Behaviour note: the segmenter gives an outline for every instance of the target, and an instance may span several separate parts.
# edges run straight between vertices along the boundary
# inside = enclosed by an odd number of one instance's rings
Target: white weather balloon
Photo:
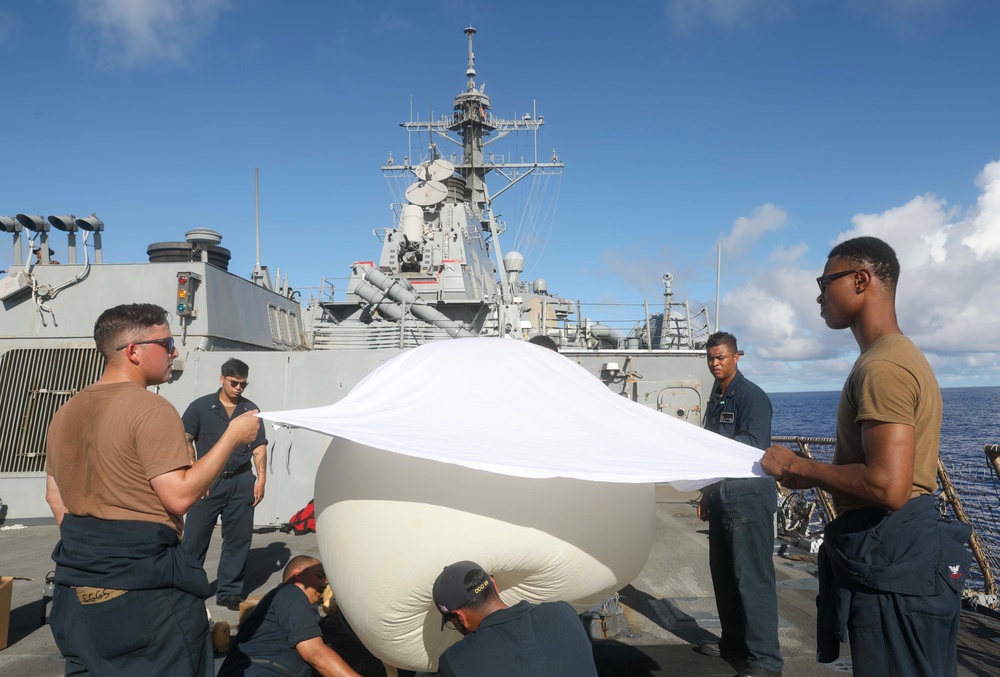
[[[509,603],[524,599],[535,602],[564,598],[582,611],[635,579],[649,554],[654,525],[655,503],[652,484],[604,484],[565,478],[533,479],[509,476],[397,454],[335,439],[318,470],[315,496],[320,553],[339,605],[349,623],[371,652],[390,665],[411,670],[434,670],[441,651],[461,637],[451,629],[441,630],[441,615],[432,604],[431,585],[444,566],[459,560],[474,560],[495,576],[503,599]]]

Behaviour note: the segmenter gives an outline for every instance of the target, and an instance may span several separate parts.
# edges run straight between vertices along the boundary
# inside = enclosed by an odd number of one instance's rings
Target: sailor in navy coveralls
[[[723,480],[704,489],[698,516],[709,522],[710,566],[722,632],[719,644],[704,644],[695,648],[699,653],[747,661],[748,667],[739,675],[768,677],[781,674],[783,663],[779,647],[777,602],[773,561],[773,519],[776,509],[776,486],[771,478],[741,478]],[[767,395],[738,371],[739,353],[735,336],[720,331],[708,338],[708,364],[716,380],[706,411],[705,429],[763,450],[770,445],[772,407]]]
[[[207,492],[186,514],[182,545],[204,565],[212,533],[216,522],[221,514],[223,543],[217,575],[216,599],[218,604],[236,610],[243,599],[243,584],[252,535],[254,507],[263,499],[266,467],[266,440],[262,421],[256,439],[233,452],[220,475]],[[190,404],[182,417],[193,461],[196,447],[199,457],[212,447],[229,425],[229,421],[244,412],[257,409],[256,405],[241,396],[248,384],[248,365],[234,358],[222,364],[221,388],[215,393],[201,397]],[[257,478],[250,470],[256,466]]]

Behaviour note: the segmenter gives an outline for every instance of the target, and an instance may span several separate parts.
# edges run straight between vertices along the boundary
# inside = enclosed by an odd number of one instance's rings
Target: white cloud
[[[22,24],[20,20],[9,11],[0,10],[0,45],[7,45],[21,28]]]
[[[723,328],[737,324],[740,328],[736,333],[741,342],[754,345],[754,354],[767,359],[803,360],[816,359],[822,356],[822,346],[815,337],[801,331],[795,320],[798,314],[792,299],[780,299],[768,289],[758,286],[745,286],[726,294],[722,302],[720,321]]]
[[[769,264],[773,265],[784,266],[792,265],[800,262],[808,250],[808,246],[804,243],[800,243],[790,246],[779,245],[773,249],[769,257]]]
[[[879,15],[899,20],[906,20],[914,18],[922,18],[937,14],[946,10],[955,4],[953,0],[852,0],[851,5],[867,13]]]
[[[600,265],[615,277],[644,292],[657,289],[663,291],[663,275],[669,271],[677,282],[693,277],[689,268],[679,269],[675,266],[669,267],[666,262],[678,260],[678,255],[668,247],[662,247],[655,251],[650,251],[647,245],[634,245],[623,251],[608,249],[600,252]],[[675,294],[683,291],[674,284]]]
[[[759,23],[768,23],[791,16],[790,4],[788,0],[666,0],[665,8],[668,19],[676,31],[685,32],[696,29],[703,25],[708,25],[727,30],[750,28]]]
[[[858,214],[851,219],[853,228],[836,236],[836,242],[863,235],[877,236],[894,247],[901,263],[901,277],[897,295],[897,311],[902,330],[927,353],[942,385],[991,384],[1000,376],[1000,349],[991,338],[1000,336],[1000,315],[995,309],[1000,293],[1000,162],[992,162],[985,167],[975,181],[982,191],[975,205],[963,210],[929,194],[915,197],[905,204],[874,214]],[[727,294],[722,305],[723,328],[734,332],[755,356],[754,373],[764,388],[795,390],[798,384],[823,383],[829,368],[843,360],[849,365],[858,350],[849,331],[829,331],[819,317],[814,279],[823,265],[805,261],[802,245],[778,247],[772,252],[768,269],[755,272],[747,283]],[[841,382],[848,370],[843,368],[839,377]]]
[[[994,258],[1000,253],[1000,160],[987,165],[976,179],[976,184],[982,189],[982,193],[978,199],[976,209],[970,220],[971,232],[962,242],[973,250],[979,260]]]
[[[220,13],[232,6],[230,0],[76,0],[77,13],[85,27],[83,32],[96,31],[96,36],[90,34],[86,39],[87,49],[96,50],[97,60],[106,65],[115,65],[127,68],[159,61],[183,63],[190,53],[213,28]]]
[[[771,203],[766,203],[755,208],[749,217],[744,216],[734,220],[732,231],[720,240],[726,255],[745,251],[749,246],[757,241],[763,234],[782,229],[787,219],[786,210]]]
[[[835,241],[840,242],[857,236],[868,235],[879,237],[892,245],[903,267],[920,267],[931,261],[942,261],[945,255],[944,246],[950,226],[947,221],[958,216],[958,210],[948,209],[944,201],[932,195],[919,196],[902,206],[889,209],[879,214],[858,214],[851,218],[854,228],[839,235]]]
[[[710,27],[725,32],[744,31],[806,15],[809,7],[821,4],[832,5],[838,10],[843,9],[867,20],[884,25],[901,36],[934,28],[941,15],[954,7],[954,0],[849,0],[843,3],[830,3],[817,0],[725,0],[664,0],[664,11],[669,25],[678,35],[693,34],[703,27]]]

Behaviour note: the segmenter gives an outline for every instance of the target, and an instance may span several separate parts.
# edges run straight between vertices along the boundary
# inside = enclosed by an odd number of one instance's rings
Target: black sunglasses
[[[114,350],[121,350],[131,345],[135,345],[156,344],[162,346],[166,351],[168,355],[173,353],[175,345],[173,336],[168,338],[154,339],[132,342],[118,347]]]
[[[819,287],[820,293],[823,294],[831,282],[848,275],[859,273],[859,270],[847,270],[840,272],[822,276],[816,278],[816,281]]]
[[[228,382],[232,388],[242,387],[245,388],[249,386],[249,381],[238,381],[226,378]]]

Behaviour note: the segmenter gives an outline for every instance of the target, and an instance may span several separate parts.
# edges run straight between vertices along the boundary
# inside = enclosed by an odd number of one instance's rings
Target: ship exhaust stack
[[[102,238],[101,234],[104,229],[104,224],[102,220],[97,217],[96,213],[92,213],[89,217],[75,218],[76,225],[80,230],[84,230],[93,233],[93,243],[95,255],[95,263],[100,265],[103,261],[102,246]]]
[[[21,214],[17,214],[15,219],[26,229],[35,232],[39,234],[39,242],[37,246],[40,250],[41,257],[40,258],[42,264],[48,265],[50,262],[48,239],[48,234],[50,227],[43,217],[34,215]]]
[[[76,232],[79,228],[76,224],[76,217],[72,215],[64,216],[54,216],[50,215],[48,218],[49,223],[56,228],[67,233],[67,242],[68,262],[71,266],[76,264]]]
[[[13,265],[19,267],[23,265],[21,237],[22,225],[13,217],[4,216],[0,218],[0,231],[13,234]]]

